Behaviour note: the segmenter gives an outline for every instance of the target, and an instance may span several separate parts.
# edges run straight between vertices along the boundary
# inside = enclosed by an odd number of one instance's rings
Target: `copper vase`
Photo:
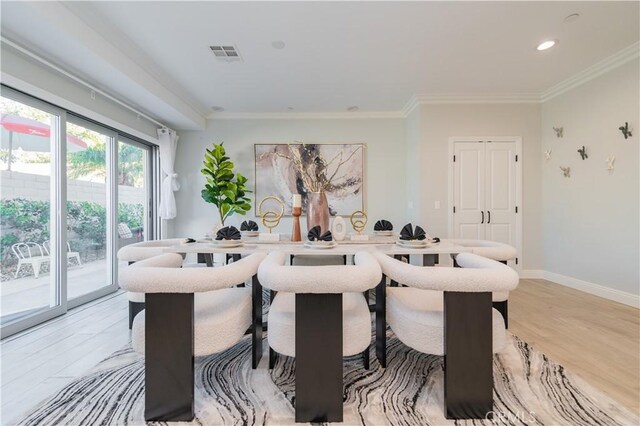
[[[324,191],[319,192],[309,192],[307,195],[307,231],[318,225],[321,227],[321,232],[323,233],[329,230],[330,215],[328,203],[326,195]]]

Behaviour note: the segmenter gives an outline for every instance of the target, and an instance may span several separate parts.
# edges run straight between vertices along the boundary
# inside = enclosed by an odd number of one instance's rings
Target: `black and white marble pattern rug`
[[[389,331],[387,369],[380,367],[372,351],[371,370],[364,369],[361,357],[346,358],[344,366],[344,425],[482,425],[486,424],[593,425],[638,425],[638,417],[515,336],[509,335],[506,349],[494,358],[494,420],[456,421],[445,420],[443,412],[443,358],[419,353],[405,346]],[[274,370],[268,371],[265,356],[257,370],[251,370],[250,337],[246,336],[241,342],[226,352],[196,359],[195,425],[286,425],[294,423],[294,359],[280,356]],[[144,408],[144,361],[129,346],[111,355],[83,377],[78,378],[24,416],[19,425],[142,425]]]

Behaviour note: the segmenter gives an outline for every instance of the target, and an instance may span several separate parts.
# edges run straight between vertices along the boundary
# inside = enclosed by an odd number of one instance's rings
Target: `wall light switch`
[[[440,209],[441,207],[441,205],[440,201],[435,201],[434,205],[434,209]]]

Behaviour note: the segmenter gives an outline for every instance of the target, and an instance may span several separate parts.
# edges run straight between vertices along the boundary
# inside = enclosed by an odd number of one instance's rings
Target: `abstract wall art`
[[[357,210],[364,210],[365,156],[366,144],[314,144],[295,143],[291,144],[255,144],[255,200],[274,194],[285,202],[285,215],[291,215],[292,194],[301,194],[303,213],[306,212],[308,193],[325,190],[331,215],[348,215]]]

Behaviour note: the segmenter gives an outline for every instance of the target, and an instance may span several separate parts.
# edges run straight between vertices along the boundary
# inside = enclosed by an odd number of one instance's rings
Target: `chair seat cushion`
[[[131,302],[140,303],[144,303],[145,301],[145,293],[131,292],[127,292],[127,296],[129,301]]]
[[[362,293],[343,293],[343,356],[351,356],[362,352],[369,346],[371,339],[371,316],[365,299]],[[270,347],[277,352],[289,356],[295,357],[295,293],[278,292],[269,309],[268,322],[268,339]]]
[[[194,356],[201,356],[221,352],[235,345],[244,335],[251,324],[251,315],[252,301],[250,288],[230,288],[195,294],[194,321]],[[132,329],[132,337],[133,347],[136,352],[144,354],[145,330],[145,309],[135,317]],[[168,311],[167,316],[172,314]]]
[[[492,301],[495,302],[500,302],[507,301],[509,297],[509,292],[507,291],[503,291],[505,292],[493,292],[492,295]]]
[[[398,338],[406,345],[420,352],[436,355],[444,355],[444,327],[443,304],[443,292],[404,287],[388,287],[386,299],[387,309],[387,322]],[[492,308],[493,320],[493,353],[501,351],[505,347],[506,335],[504,321],[500,313]]]

